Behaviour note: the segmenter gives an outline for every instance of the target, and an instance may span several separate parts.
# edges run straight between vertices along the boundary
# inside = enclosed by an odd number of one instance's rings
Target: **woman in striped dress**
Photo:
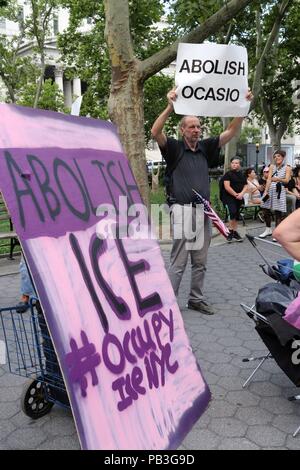
[[[291,167],[283,162],[287,153],[282,150],[278,150],[273,154],[274,163],[270,165],[268,177],[265,190],[262,198],[262,202],[261,206],[264,212],[264,219],[266,223],[266,230],[258,237],[263,238],[272,235],[271,222],[271,210],[275,211],[275,226],[278,226],[283,219],[286,212],[286,193],[284,185],[288,183],[291,177]]]

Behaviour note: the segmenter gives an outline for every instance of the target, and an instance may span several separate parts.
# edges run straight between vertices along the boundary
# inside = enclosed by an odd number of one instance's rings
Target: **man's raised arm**
[[[163,131],[164,126],[167,120],[170,115],[174,110],[173,103],[176,99],[177,95],[176,94],[176,88],[174,88],[168,92],[167,96],[168,100],[168,104],[166,108],[159,116],[155,121],[152,127],[151,132],[153,139],[155,139],[161,148],[165,147],[167,141],[167,137]]]
[[[244,117],[236,117],[231,121],[226,130],[221,133],[220,135],[219,142],[219,146],[221,147],[225,145],[235,136],[236,136],[242,124]],[[253,95],[251,91],[252,90],[249,90],[246,96],[246,100],[250,101],[253,99]]]
[[[238,132],[242,124],[244,118],[242,117],[235,117],[229,124],[226,130],[221,133],[220,135],[219,142],[219,146],[221,147],[227,144]]]

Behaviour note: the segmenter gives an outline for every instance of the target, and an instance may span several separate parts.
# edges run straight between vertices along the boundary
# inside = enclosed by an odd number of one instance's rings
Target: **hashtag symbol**
[[[70,341],[71,352],[66,355],[66,363],[70,371],[69,374],[69,378],[72,383],[80,383],[81,391],[83,397],[88,396],[86,391],[88,386],[86,375],[89,371],[91,374],[93,386],[98,385],[98,378],[95,370],[101,361],[100,355],[96,351],[94,344],[89,342],[85,332],[81,330],[81,338],[83,346],[79,348],[76,342],[73,338]]]

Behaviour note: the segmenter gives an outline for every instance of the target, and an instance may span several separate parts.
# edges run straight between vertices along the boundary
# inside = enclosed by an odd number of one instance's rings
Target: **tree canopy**
[[[277,129],[280,111],[283,107],[290,118],[287,129],[295,117],[294,110],[288,104],[292,76],[298,72],[298,64],[294,59],[299,42],[298,33],[299,14],[296,4],[287,12],[292,0],[200,0],[188,2],[184,0],[84,0],[31,0],[33,15],[20,29],[20,35],[9,44],[1,38],[0,74],[7,88],[11,102],[16,99],[16,91],[20,100],[30,103],[29,96],[33,94],[33,84],[39,78],[33,106],[51,106],[48,99],[57,92],[50,89],[50,83],[43,85],[43,73],[45,69],[45,58],[43,54],[50,19],[56,8],[61,7],[68,9],[71,18],[67,30],[57,38],[67,78],[79,77],[86,84],[81,114],[106,119],[110,118],[117,124],[121,138],[139,185],[146,199],[146,176],[143,159],[145,145],[144,127],[148,141],[152,122],[166,104],[165,96],[172,83],[172,78],[158,73],[176,58],[177,46],[179,42],[201,43],[205,40],[221,43],[232,43],[243,44],[249,51],[250,79],[262,100],[256,101],[256,110],[261,118],[269,112]],[[24,36],[35,41],[38,60],[30,64],[18,56],[18,50]],[[285,90],[286,102],[276,100],[276,90]],[[179,117],[174,116],[168,121],[169,129],[174,129]],[[41,100],[43,86],[47,87],[46,94]],[[286,21],[280,24],[284,16]],[[219,121],[215,119],[213,126]]]
[[[261,121],[265,120],[269,127],[271,138],[271,142],[275,149],[279,147],[283,136],[286,133],[292,134],[299,131],[300,119],[300,108],[293,101],[293,81],[300,76],[299,48],[300,36],[299,26],[300,17],[299,4],[296,2],[291,2],[291,6],[283,19],[281,27],[273,48],[265,64],[264,74],[262,80],[262,90],[260,102],[256,109],[256,111]]]
[[[0,35],[0,76],[7,91],[6,101],[33,107],[37,107],[59,111],[65,110],[63,103],[63,95],[55,83],[50,80],[44,80],[46,64],[45,47],[47,38],[50,34],[50,29],[52,25],[53,14],[58,5],[58,0],[30,0],[32,14],[24,19],[21,10],[20,6],[16,0],[11,0],[8,4],[0,9],[0,17],[7,19],[14,22],[19,26],[14,35]],[[31,46],[30,55],[21,54],[22,48],[26,41],[31,42]]]

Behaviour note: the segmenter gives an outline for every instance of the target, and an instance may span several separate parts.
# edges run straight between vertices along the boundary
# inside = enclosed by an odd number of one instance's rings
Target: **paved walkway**
[[[218,312],[213,317],[206,317],[185,307],[189,287],[190,269],[185,273],[178,300],[192,347],[211,390],[213,397],[209,408],[196,424],[183,443],[182,449],[300,449],[300,435],[294,439],[291,435],[300,424],[300,404],[288,402],[287,397],[298,391],[275,363],[271,360],[266,363],[246,390],[242,389],[242,384],[254,367],[254,363],[243,363],[242,358],[257,354],[262,355],[266,350],[254,329],[253,323],[240,308],[240,302],[253,304],[258,288],[270,281],[262,272],[258,265],[263,261],[248,241],[227,245],[220,237],[216,237],[210,250],[205,295]],[[32,421],[20,411],[20,397],[25,379],[10,375],[5,367],[0,368],[0,449],[78,449],[79,445],[71,413],[55,406],[49,415],[37,421]],[[18,276],[14,274],[0,276],[0,306],[14,304],[18,297]],[[269,245],[264,245],[264,255],[271,260],[279,259],[282,255],[279,248]],[[162,245],[163,254],[167,264],[170,250],[169,245]],[[254,234],[258,233],[259,228],[247,227]],[[0,264],[0,275],[4,270],[4,266]],[[10,265],[10,272],[17,268]]]

